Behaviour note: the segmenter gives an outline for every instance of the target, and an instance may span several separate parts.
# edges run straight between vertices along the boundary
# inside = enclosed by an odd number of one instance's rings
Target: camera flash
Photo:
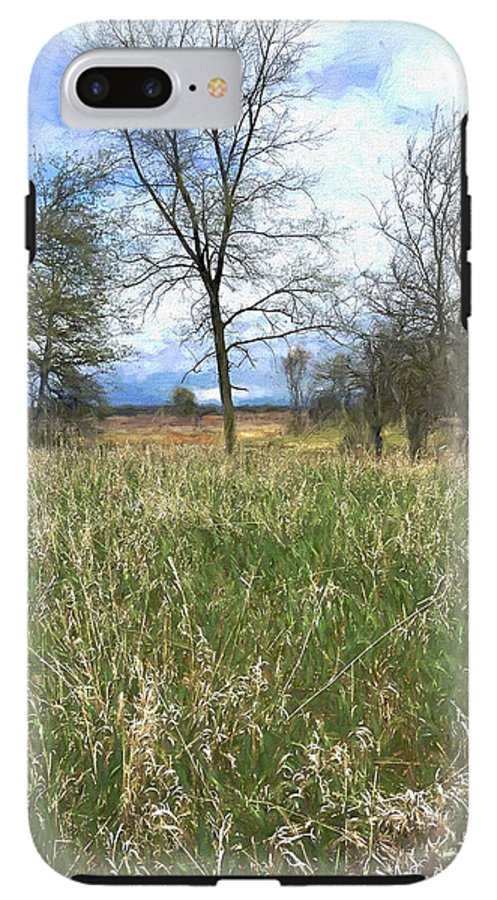
[[[215,98],[221,98],[225,96],[228,89],[228,85],[226,81],[222,78],[217,77],[211,79],[208,85],[208,91],[211,96]]]

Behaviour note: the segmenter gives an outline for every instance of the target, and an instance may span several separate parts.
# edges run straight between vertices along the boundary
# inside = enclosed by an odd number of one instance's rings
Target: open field
[[[47,860],[63,873],[179,873],[432,873],[450,862],[461,841],[466,819],[465,756],[465,541],[466,491],[464,471],[453,459],[410,466],[401,451],[378,463],[341,457],[334,446],[299,448],[246,438],[231,461],[222,454],[216,432],[203,422],[200,434],[213,434],[212,442],[146,438],[156,423],[128,424],[107,420],[105,434],[87,447],[33,451],[31,498],[31,820],[36,843]]]
[[[150,442],[164,444],[182,443],[222,445],[222,413],[204,414],[196,420],[192,417],[181,417],[160,410],[156,412],[142,412],[132,415],[124,415],[114,414],[105,418],[100,422],[98,430],[101,437],[105,440],[114,443],[123,444]],[[255,442],[279,442],[288,435],[292,415],[288,410],[265,412],[252,412],[238,411],[236,418],[237,433],[244,444]],[[338,438],[338,432],[331,437]]]
[[[146,447],[150,443],[167,447],[177,444],[223,446],[222,415],[218,413],[204,414],[196,420],[192,417],[181,417],[160,410],[156,412],[148,411],[125,415],[116,412],[100,420],[96,428],[97,439],[113,445]],[[338,425],[330,422],[308,423],[303,433],[297,436],[292,433],[290,410],[254,411],[245,411],[238,408],[236,415],[236,430],[239,441],[245,447],[253,446],[288,449],[292,446],[300,451],[323,450],[340,450],[345,430]],[[428,444],[428,452],[433,458],[439,455],[440,447],[447,449],[457,441],[457,429],[449,422],[432,435]],[[406,451],[407,443],[404,432],[398,427],[383,427],[384,453]]]

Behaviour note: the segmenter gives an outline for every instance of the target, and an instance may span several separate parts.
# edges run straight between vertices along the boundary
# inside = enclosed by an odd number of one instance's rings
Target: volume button
[[[470,250],[472,246],[472,197],[468,193],[467,198],[467,250]]]
[[[471,265],[469,261],[465,260],[462,265],[461,282],[461,319],[463,327],[467,330],[468,320],[471,315],[472,310],[471,293],[472,280]]]
[[[29,263],[33,262],[36,251],[36,193],[34,184],[31,180],[29,183],[29,192],[25,198],[25,247],[29,253]]]

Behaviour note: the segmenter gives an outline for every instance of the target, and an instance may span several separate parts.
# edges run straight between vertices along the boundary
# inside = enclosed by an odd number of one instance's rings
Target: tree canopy
[[[125,310],[116,295],[115,266],[109,243],[109,228],[100,201],[105,191],[107,168],[103,156],[83,160],[75,155],[68,155],[61,159],[36,158],[34,168],[37,210],[37,251],[29,273],[29,376],[31,400],[35,423],[65,408],[93,407],[103,401],[104,391],[96,375],[110,371],[115,363],[127,353],[127,348],[116,337],[116,319],[126,328]]]

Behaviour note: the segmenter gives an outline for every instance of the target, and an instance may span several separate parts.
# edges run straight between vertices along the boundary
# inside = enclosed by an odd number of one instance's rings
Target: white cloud
[[[197,400],[201,402],[213,402],[220,403],[220,393],[218,388],[207,388],[205,389],[196,389],[195,392]]]
[[[436,105],[451,109],[457,106],[465,108],[467,100],[465,76],[460,60],[452,46],[437,33],[421,26],[406,25],[405,48],[393,56],[389,75],[382,87],[386,103],[393,107],[398,106],[417,110],[430,111]]]

